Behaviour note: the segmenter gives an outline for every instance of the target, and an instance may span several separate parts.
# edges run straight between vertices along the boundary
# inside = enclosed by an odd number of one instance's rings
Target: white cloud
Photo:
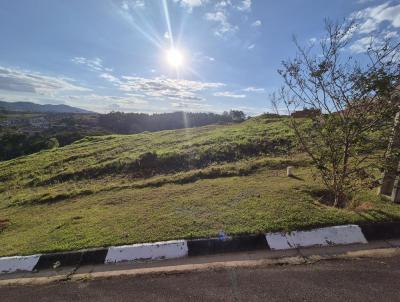
[[[83,57],[75,57],[70,60],[74,63],[87,66],[90,70],[97,71],[103,71],[104,68],[103,65],[102,59],[98,58],[98,57],[91,59],[90,59]]]
[[[228,6],[232,6],[231,0],[221,0],[223,1],[219,1],[215,4],[215,8],[218,9],[224,9],[228,7]]]
[[[114,110],[114,111],[135,112],[139,111],[142,112],[152,112],[157,111],[157,107],[154,106],[147,101],[143,99],[139,96],[129,94],[122,96],[106,95],[91,94],[87,95],[71,95],[66,98],[65,103],[68,103],[69,105],[79,107],[98,112],[108,112]]]
[[[211,111],[210,108],[212,108],[212,105],[204,103],[190,102],[180,101],[178,102],[172,102],[171,105],[174,109],[175,108],[179,110],[182,110],[194,112],[198,112]]]
[[[164,34],[164,38],[168,40],[170,40],[171,37],[170,36],[169,32],[165,32]]]
[[[214,62],[215,60],[215,58],[204,54],[201,52],[195,52],[194,54],[193,52],[192,58],[193,62],[201,63],[206,62]]]
[[[264,93],[265,91],[265,89],[263,88],[259,88],[252,86],[250,86],[242,90],[248,92]]]
[[[313,37],[309,39],[310,44],[315,44],[316,43],[318,39],[314,37]]]
[[[368,7],[359,11],[355,12],[350,15],[350,19],[354,19],[356,21],[357,27],[352,34],[356,34],[352,37],[356,37],[355,42],[349,47],[349,51],[355,53],[365,53],[371,45],[372,42],[374,46],[379,46],[383,45],[385,39],[399,38],[400,18],[400,4],[393,4],[393,2],[386,2],[376,6]],[[368,1],[363,1],[363,3],[370,2]],[[374,39],[370,38],[374,35]],[[379,33],[379,35],[374,33],[374,32]]]
[[[145,1],[143,0],[132,0],[128,1],[123,1],[121,5],[121,8],[126,11],[130,10],[131,9],[140,8],[144,8],[145,6]]]
[[[138,98],[136,95],[132,95],[128,94],[125,96],[114,96],[106,95],[91,94],[87,95],[82,95],[68,96],[68,99],[73,100],[81,101],[100,102],[117,102],[121,104],[148,104],[148,102],[149,101]]]
[[[395,31],[382,31],[380,36],[378,37],[365,36],[356,40],[356,41],[351,44],[349,48],[350,52],[355,53],[363,53],[367,52],[370,47],[376,48],[377,47],[381,47],[385,44],[384,39],[390,39],[397,38],[399,37],[399,33]]]
[[[249,51],[250,50],[251,50],[255,48],[255,44],[251,44],[247,47]]]
[[[359,4],[363,4],[375,1],[376,0],[358,0],[357,3]]]
[[[357,53],[363,53],[368,51],[370,47],[374,48],[378,48],[383,46],[384,44],[384,40],[380,37],[372,39],[374,38],[367,36],[366,36],[355,41],[349,48],[350,52]],[[397,33],[389,32],[383,32],[383,36],[384,38],[397,37]]]
[[[251,25],[251,26],[256,27],[258,27],[262,25],[262,24],[261,20],[258,20],[254,21]]]
[[[204,4],[208,1],[206,0],[174,0],[174,2],[179,2],[181,6],[186,8],[191,12],[193,8],[202,6]]]
[[[118,83],[121,81],[118,78],[113,75],[109,73],[103,73],[99,75],[99,77],[104,79],[110,82],[114,83]]]
[[[225,91],[221,92],[217,92],[213,94],[214,96],[221,97],[238,98],[246,98],[246,95],[244,94],[236,94],[233,92],[228,91]]]
[[[118,78],[111,74],[113,70],[112,68],[108,68],[103,66],[103,60],[97,57],[96,58],[90,59],[83,57],[74,57],[74,58],[70,60],[76,64],[77,64],[86,66],[89,70],[97,72],[101,72],[99,75],[99,77],[108,81],[115,84],[121,82]]]
[[[37,103],[66,104],[77,107],[98,112],[107,112],[114,110],[129,112],[164,112],[179,109],[190,111],[213,111],[217,110],[211,105],[206,103],[201,92],[213,91],[226,85],[222,83],[172,79],[164,77],[149,78],[135,77],[118,77],[110,73],[104,72],[98,73],[100,77],[110,82],[118,88],[116,95],[89,94],[90,90],[76,85],[72,79],[61,77],[53,77],[29,71],[0,67],[0,97],[7,101],[32,101]]]
[[[368,51],[370,47],[374,48],[378,48],[383,46],[384,44],[384,40],[380,37],[372,39],[374,38],[367,36],[356,40],[351,46],[350,44],[349,50],[354,53],[363,53]],[[386,34],[384,33],[383,32],[383,37],[390,36],[393,34],[390,32]]]
[[[370,33],[378,29],[381,24],[386,21],[394,28],[400,28],[400,4],[394,5],[390,5],[390,2],[387,2],[380,5],[366,8],[357,12],[353,13],[350,17],[355,19],[360,23],[360,27],[358,29],[358,33]]]
[[[222,83],[204,82],[178,79],[174,79],[163,77],[156,77],[151,79],[147,78],[139,77],[124,76],[119,84],[120,90],[127,92],[138,92],[150,97],[165,98],[177,100],[184,100],[201,101],[204,99],[197,93],[205,90],[218,88],[226,85]]]
[[[218,12],[208,13],[205,15],[206,19],[210,21],[216,22],[219,24],[215,31],[214,32],[215,35],[222,37],[226,34],[235,32],[238,30],[238,26],[233,25],[228,21],[227,14],[225,11],[216,11]]]
[[[240,4],[240,5],[237,6],[237,9],[241,11],[250,11],[251,9],[252,1],[250,0],[242,0]]]
[[[205,89],[216,88],[224,86],[226,84],[220,83],[208,82],[196,81],[180,79],[174,79],[163,77],[158,77],[150,79],[149,78],[126,76],[121,77],[125,80],[129,88],[128,90],[134,89],[135,90],[145,90],[149,88],[157,90],[162,90],[163,88],[167,88],[173,90],[183,90],[200,91]]]
[[[371,42],[371,38],[369,37],[365,37],[357,40],[349,47],[349,50],[354,53],[361,53],[366,52]]]
[[[232,23],[229,17],[233,10],[238,10],[244,13],[248,13],[251,11],[251,7],[252,3],[251,0],[243,0],[239,1],[227,0],[219,0],[213,2],[214,6],[214,10],[205,14],[206,19],[217,24],[217,26],[214,32],[215,36],[224,37],[228,34],[233,34],[239,30],[239,26]],[[251,25],[256,27],[261,25],[261,20],[257,20]],[[248,16],[242,13],[241,20],[247,20]]]
[[[204,99],[197,93],[204,90],[218,88],[226,85],[222,83],[207,82],[178,79],[173,79],[162,76],[153,78],[148,78],[132,76],[126,76],[118,77],[108,72],[102,72],[99,77],[111,83],[121,91],[128,92],[135,92],[142,96],[153,97],[164,99],[183,100],[192,100],[201,101]],[[214,61],[214,58],[206,56],[201,54],[203,59],[210,61]],[[150,72],[154,73],[156,70],[151,69]],[[82,60],[81,61],[86,63],[86,61]]]
[[[123,1],[121,5],[121,8],[126,11],[129,10],[129,6],[127,2],[125,1]]]
[[[135,7],[145,7],[145,1],[143,0],[135,0],[137,1],[133,1],[134,8]]]
[[[385,31],[384,33],[383,31],[384,39],[388,39],[397,38],[399,37],[399,32],[393,31]]]
[[[82,87],[72,83],[74,80],[64,77],[59,77],[49,76],[27,70],[22,70],[20,69],[0,67],[0,90],[12,91],[22,93],[31,93],[43,95],[53,95],[60,92],[71,91],[89,91],[90,89]]]
[[[108,73],[110,78],[111,76],[109,73],[113,71],[113,70],[114,69],[103,66],[103,60],[97,57],[96,58],[90,59],[83,57],[75,57],[71,59],[72,62],[76,64],[86,66],[89,70],[97,72],[101,72],[103,73],[99,76],[102,78],[106,78],[107,76]]]

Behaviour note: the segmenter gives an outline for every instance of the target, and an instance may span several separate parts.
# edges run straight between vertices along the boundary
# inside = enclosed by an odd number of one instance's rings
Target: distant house
[[[38,118],[34,118],[29,120],[30,125],[35,128],[47,128],[49,127],[49,123],[44,117],[40,117]]]
[[[23,119],[6,119],[8,120],[1,121],[0,125],[8,127],[13,127],[22,126],[26,124],[26,121]]]
[[[321,110],[319,109],[308,109],[306,108],[300,111],[296,111],[291,114],[291,117],[298,118],[313,117],[321,114]]]

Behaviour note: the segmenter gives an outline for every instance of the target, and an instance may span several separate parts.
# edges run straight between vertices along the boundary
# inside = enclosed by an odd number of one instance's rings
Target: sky
[[[282,85],[282,79],[278,73],[282,60],[293,58],[296,52],[293,42],[294,35],[302,46],[317,43],[324,36],[324,19],[328,18],[334,21],[354,17],[359,25],[354,35],[354,41],[345,51],[355,56],[365,53],[370,35],[377,31],[391,37],[398,38],[400,34],[400,1],[344,0],[179,0],[0,0],[0,100],[13,102],[18,101],[28,101],[40,104],[64,104],[102,113],[114,111],[154,113],[159,112],[186,111],[221,112],[232,109],[243,110],[246,114],[253,115],[273,111],[268,97]]]

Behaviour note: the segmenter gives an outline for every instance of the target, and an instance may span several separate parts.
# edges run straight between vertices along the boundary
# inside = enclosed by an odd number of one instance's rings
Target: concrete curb
[[[0,257],[0,274],[21,271],[32,271],[63,266],[73,266],[114,263],[129,261],[138,261],[167,259],[234,252],[258,250],[283,250],[314,246],[328,246],[361,243],[367,243],[372,240],[400,238],[400,222],[388,222],[386,223],[379,223],[355,225],[346,225],[321,228],[304,231],[295,231],[288,233],[278,233],[254,234],[220,238],[213,238],[186,240],[177,240],[162,242],[137,244],[121,246],[54,253],[26,256]]]
[[[346,225],[342,226],[338,226],[321,228],[307,231],[295,231],[288,233],[267,233],[266,238],[269,245],[272,250],[282,250],[313,246],[324,246],[337,245],[361,243],[367,243],[367,241],[358,225]]]
[[[33,271],[41,256],[42,255],[33,255],[29,256],[22,256],[4,257],[0,258],[0,273],[10,272],[21,271]]]
[[[129,245],[116,247],[110,247],[105,258],[104,263],[115,263],[127,261],[136,261],[166,259],[171,259],[184,257],[188,255],[188,248],[186,240],[176,240],[172,241]]]

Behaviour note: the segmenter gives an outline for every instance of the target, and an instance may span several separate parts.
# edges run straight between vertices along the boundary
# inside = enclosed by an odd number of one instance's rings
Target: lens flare
[[[184,57],[181,51],[175,48],[170,48],[166,53],[166,59],[169,65],[177,69],[181,67],[184,63]]]

